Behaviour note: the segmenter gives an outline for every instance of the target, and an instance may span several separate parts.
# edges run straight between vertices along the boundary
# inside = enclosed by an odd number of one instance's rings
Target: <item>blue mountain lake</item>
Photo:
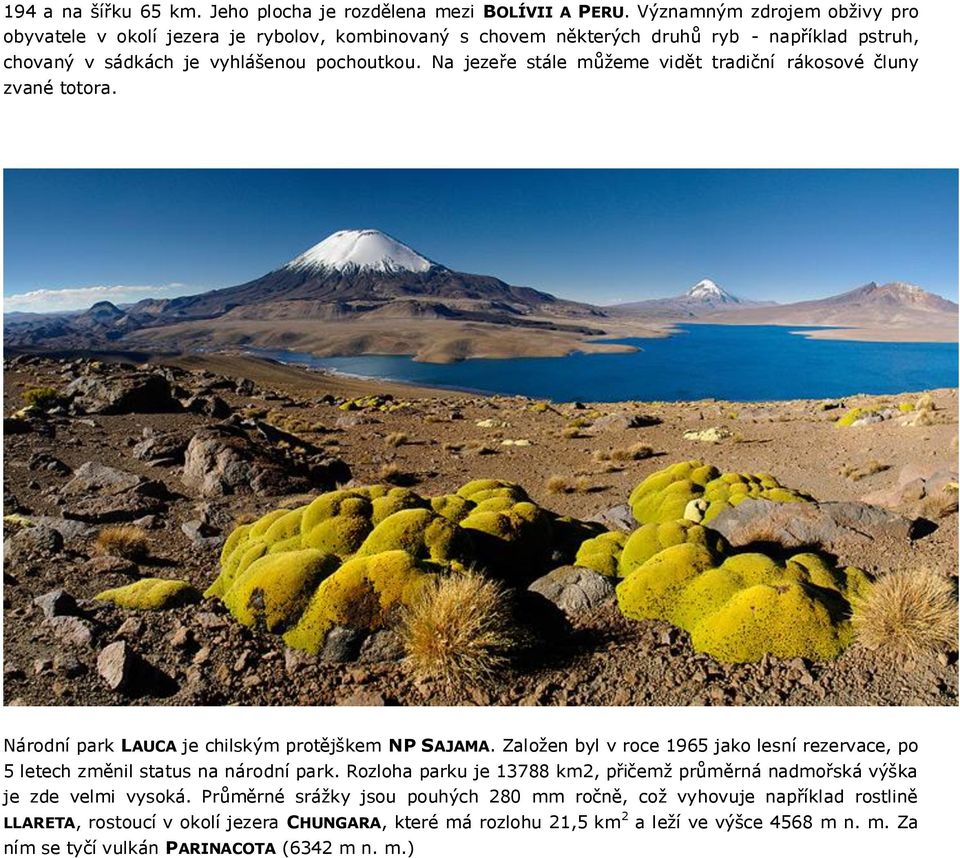
[[[363,377],[489,393],[514,394],[557,401],[690,400],[709,398],[746,401],[841,397],[858,393],[887,394],[958,385],[958,347],[956,343],[897,343],[813,339],[790,332],[812,328],[769,326],[682,325],[668,338],[609,340],[636,346],[640,352],[613,354],[576,354],[550,358],[471,359],[454,364],[421,363],[404,356],[321,357],[289,351],[257,350],[255,354],[279,361]]]

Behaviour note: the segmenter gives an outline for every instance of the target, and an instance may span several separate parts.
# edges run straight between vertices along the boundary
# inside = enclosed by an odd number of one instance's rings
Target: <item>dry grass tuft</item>
[[[519,643],[513,622],[508,595],[501,585],[472,572],[465,572],[438,579],[426,586],[420,596],[404,613],[400,628],[406,653],[406,665],[415,677],[440,681],[450,693],[488,683],[508,664],[510,651]]]
[[[958,630],[957,599],[954,585],[947,579],[927,569],[901,570],[887,574],[877,579],[867,595],[854,603],[852,621],[860,643],[869,650],[879,650],[896,661],[902,662],[942,650],[956,648]]]
[[[135,560],[143,559],[149,555],[150,545],[146,532],[141,528],[129,525],[106,526],[99,531],[96,540],[96,545],[99,551],[106,555]]]
[[[545,485],[546,490],[552,494],[565,494],[573,491],[573,487],[570,478],[558,475],[555,475],[548,478]]]
[[[464,449],[468,453],[475,455],[494,455],[499,451],[494,447],[482,441],[471,441],[466,444]]]
[[[379,482],[386,483],[398,486],[408,486],[415,485],[418,481],[417,477],[413,474],[403,471],[399,466],[394,463],[388,463],[381,466],[377,475]]]
[[[607,450],[594,450],[593,457],[596,462],[626,462],[649,458],[653,455],[654,450],[650,445],[639,442],[625,448],[618,448]]]
[[[876,460],[871,460],[862,465],[845,465],[840,470],[841,475],[853,481],[858,481],[867,477],[889,470],[891,466],[880,462]]]
[[[464,445],[463,444],[451,442],[443,442],[442,447],[443,451],[450,453],[457,453],[464,449]]]
[[[593,490],[593,486],[588,478],[584,476],[576,477],[570,477],[558,475],[549,477],[545,484],[545,488],[550,494],[588,493]]]
[[[399,447],[405,444],[410,440],[407,434],[402,432],[392,432],[385,437],[385,442],[388,446]]]

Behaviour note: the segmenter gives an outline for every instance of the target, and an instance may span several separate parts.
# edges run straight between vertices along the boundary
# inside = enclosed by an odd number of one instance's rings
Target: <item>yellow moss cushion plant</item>
[[[767,473],[745,474],[732,472],[722,473],[714,466],[695,460],[676,463],[649,476],[633,489],[628,501],[634,517],[639,524],[670,522],[685,518],[706,524],[723,511],[749,498],[760,498],[778,502],[800,502],[813,500],[810,496],[781,485],[775,477]]]
[[[684,542],[663,549],[629,572],[617,587],[617,598],[622,614],[633,619],[663,619],[689,632],[695,649],[730,663],[757,661],[767,653],[781,658],[802,657],[817,661],[835,658],[854,638],[850,618],[850,602],[870,591],[869,576],[855,567],[836,568],[823,557],[809,552],[793,555],[782,563],[762,553],[746,552],[724,557],[721,544],[712,546],[694,542]]]
[[[489,577],[530,579],[546,570],[559,546],[568,546],[571,555],[580,541],[600,528],[555,515],[532,502],[521,486],[501,480],[473,480],[451,494],[429,498],[404,488],[376,485],[327,492],[300,508],[274,510],[255,522],[237,527],[228,537],[221,552],[220,573],[204,595],[220,599],[234,617],[243,624],[283,635],[288,645],[315,653],[322,650],[327,633],[336,625],[369,632],[382,626],[398,607],[407,605],[427,580],[472,568]]]
[[[162,610],[200,601],[200,593],[186,581],[155,578],[145,578],[121,587],[105,590],[97,594],[94,598],[99,601],[109,602],[121,608],[137,610]]]

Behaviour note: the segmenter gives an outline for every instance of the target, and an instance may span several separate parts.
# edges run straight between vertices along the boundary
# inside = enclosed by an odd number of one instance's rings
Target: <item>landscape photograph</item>
[[[538,706],[956,706],[958,701],[958,172],[952,170],[5,170],[3,174],[3,705]]]

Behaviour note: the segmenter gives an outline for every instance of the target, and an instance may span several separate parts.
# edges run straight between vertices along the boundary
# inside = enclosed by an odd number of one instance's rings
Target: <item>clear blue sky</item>
[[[497,276],[513,284],[533,286],[566,297],[602,303],[674,295],[705,276],[735,293],[748,298],[790,301],[838,293],[870,281],[905,280],[957,300],[957,171],[788,170],[530,171],[279,170],[275,171],[147,170],[86,171],[8,170],[4,173],[4,297],[40,290],[61,290],[5,302],[7,311],[86,305],[103,296],[121,303],[151,295],[185,294],[244,282],[273,269],[339,228],[379,228],[450,268]]]

